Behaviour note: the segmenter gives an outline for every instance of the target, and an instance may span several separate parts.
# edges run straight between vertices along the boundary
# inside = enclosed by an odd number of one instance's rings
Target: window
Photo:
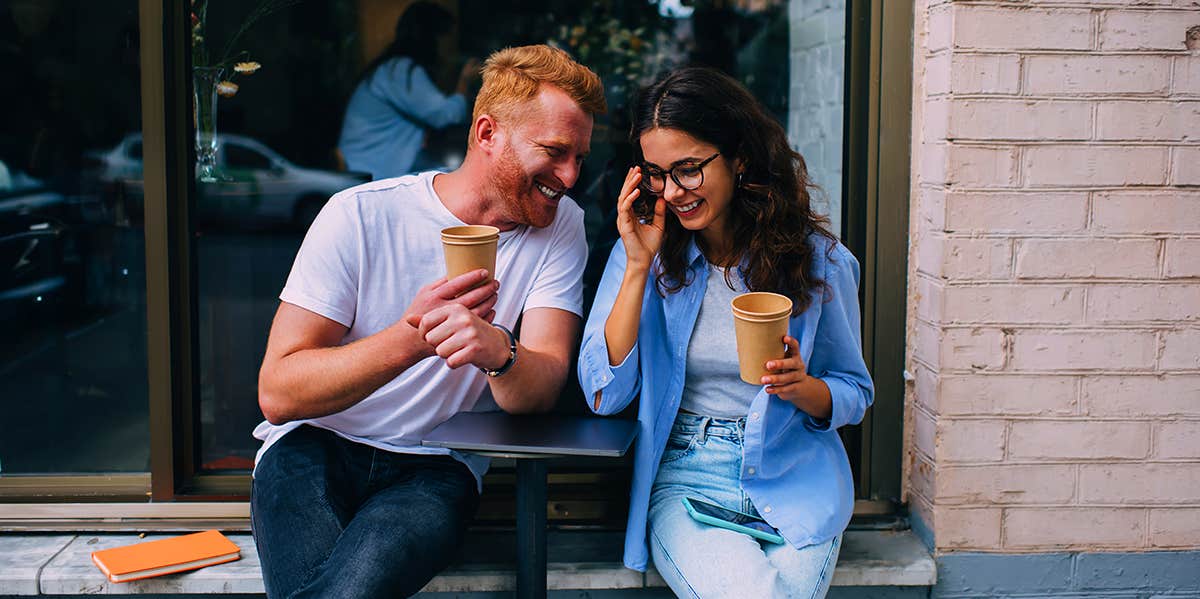
[[[257,374],[280,291],[308,225],[332,194],[370,178],[338,149],[344,114],[366,66],[389,45],[396,20],[408,4],[344,0],[297,3],[254,18],[259,1],[210,0],[203,22],[204,43],[196,45],[187,3],[140,0],[46,3],[13,0],[0,8],[1,61],[26,93],[0,95],[0,325],[7,334],[0,343],[0,495],[15,475],[129,474],[141,477],[118,493],[71,481],[58,496],[142,497],[151,485],[156,501],[183,498],[245,499],[257,443],[249,434],[262,417],[257,405]],[[848,21],[846,3],[799,0],[600,0],[589,3],[543,0],[498,5],[482,0],[438,0],[453,17],[426,71],[444,93],[454,88],[461,64],[505,46],[549,42],[565,48],[602,76],[611,111],[595,123],[591,154],[571,195],[584,207],[591,255],[584,297],[590,297],[616,235],[612,214],[617,190],[630,162],[628,100],[634,89],[667,68],[696,63],[717,66],[744,82],[783,124],[823,192],[817,201],[865,262],[871,260],[852,188],[872,176],[842,172],[865,134],[842,130],[843,121],[864,129],[869,120],[859,105],[843,107],[847,80],[865,82],[868,72],[845,62],[848,25],[871,18],[868,1],[852,0]],[[566,461],[552,469],[551,499],[563,506],[557,517],[622,524],[624,472],[608,462]],[[414,141],[411,169],[455,168],[465,155],[466,124],[426,127]],[[585,414],[586,405],[574,386],[565,393],[558,409]],[[867,460],[857,428],[843,433],[852,456]],[[139,9],[143,17],[162,14],[168,28],[138,29]],[[488,483],[501,489],[512,482],[502,463]],[[596,488],[612,489],[612,498],[598,503],[590,498]],[[236,73],[234,62],[258,62],[254,73]],[[864,49],[871,28],[850,31]],[[485,504],[480,516],[508,512]],[[215,54],[228,45],[234,61]]]
[[[0,98],[0,330],[4,331],[0,353],[0,476],[20,475],[142,473],[149,469],[146,339],[145,250],[143,231],[125,192],[132,179],[140,178],[140,143],[122,145],[127,135],[140,130],[139,36],[137,3],[130,0],[99,3],[8,2],[0,10],[0,66],[11,86]]]
[[[271,158],[249,147],[233,143],[226,143],[223,148],[225,159],[225,166],[230,169],[259,170],[266,170],[272,167]]]

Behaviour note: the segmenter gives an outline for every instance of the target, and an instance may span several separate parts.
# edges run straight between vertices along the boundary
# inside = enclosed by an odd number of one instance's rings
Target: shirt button
[[[748,469],[748,474],[753,475],[755,474],[756,470],[755,468],[751,467],[749,468]]]
[[[763,511],[765,513],[771,513],[772,509],[772,507],[770,506],[766,506]]]
[[[758,420],[759,417],[759,413],[757,412],[753,412],[751,415],[751,420]]]

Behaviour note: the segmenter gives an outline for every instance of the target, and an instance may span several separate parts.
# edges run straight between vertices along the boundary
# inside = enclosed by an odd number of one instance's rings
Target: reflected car
[[[66,263],[65,226],[54,214],[61,211],[65,202],[63,195],[46,187],[34,179],[26,177],[16,183],[0,188],[0,321],[10,326],[28,316],[31,311],[54,304],[65,297],[73,274]]]
[[[307,228],[330,196],[342,190],[370,180],[367,173],[334,171],[301,167],[292,163],[259,141],[241,135],[223,134],[218,137],[217,166],[221,181],[197,182],[198,197],[194,214],[200,224],[210,225],[249,226],[289,225],[303,230]],[[109,151],[91,154],[101,165],[99,178],[113,186],[128,212],[140,220],[144,190],[142,178],[142,142],[140,134],[130,134]]]

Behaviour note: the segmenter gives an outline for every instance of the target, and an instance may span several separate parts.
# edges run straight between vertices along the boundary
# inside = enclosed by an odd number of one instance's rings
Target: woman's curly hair
[[[655,128],[675,129],[716,147],[727,161],[741,160],[745,171],[739,176],[729,208],[728,222],[733,246],[730,258],[741,264],[740,273],[749,291],[771,291],[792,298],[795,315],[807,309],[813,289],[826,290],[825,282],[812,272],[813,254],[820,247],[831,253],[837,239],[826,229],[828,219],[812,211],[810,191],[815,188],[808,175],[803,157],[789,147],[785,130],[743,86],[728,75],[706,67],[687,67],[670,72],[638,93],[632,107],[631,139],[636,162],[643,163],[640,135]],[[694,233],[686,229],[673,217],[667,217],[656,282],[661,294],[676,292],[691,283],[687,262],[687,249]],[[827,240],[827,244],[811,244],[808,238],[815,234]],[[732,289],[731,269],[726,271],[726,281]]]

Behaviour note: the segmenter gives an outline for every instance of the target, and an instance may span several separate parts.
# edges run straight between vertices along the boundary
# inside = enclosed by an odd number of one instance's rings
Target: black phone
[[[632,206],[633,212],[638,221],[642,224],[648,224],[653,222],[654,214],[654,207],[657,197],[641,188],[638,197],[634,199]]]

